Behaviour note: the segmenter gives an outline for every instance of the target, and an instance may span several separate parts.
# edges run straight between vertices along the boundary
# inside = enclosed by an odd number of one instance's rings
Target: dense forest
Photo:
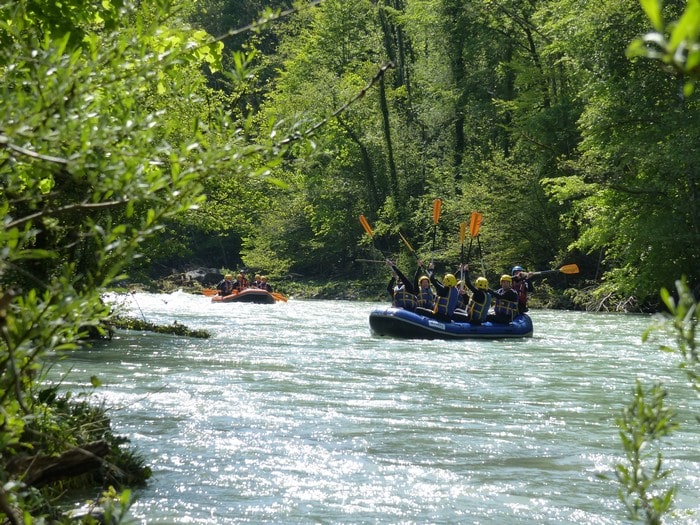
[[[178,268],[198,260],[229,268],[248,266],[278,277],[289,275],[342,279],[367,270],[354,259],[376,256],[357,219],[364,213],[376,230],[375,242],[382,252],[412,261],[398,234],[402,232],[423,256],[433,247],[431,203],[441,197],[444,208],[437,229],[438,264],[456,265],[459,257],[459,225],[475,209],[485,216],[480,235],[486,272],[496,276],[517,263],[536,270],[571,262],[579,263],[587,293],[579,295],[580,306],[632,310],[657,303],[658,290],[682,275],[697,284],[699,263],[698,169],[700,157],[698,98],[683,90],[688,79],[649,60],[626,56],[631,43],[651,27],[637,0],[609,2],[394,1],[329,2],[288,16],[244,42],[224,40],[224,62],[247,63],[249,70],[226,110],[251,122],[258,143],[274,137],[289,146],[276,164],[252,180],[247,173],[217,172],[204,182],[207,199],[197,213],[178,217],[148,251],[149,270]],[[191,15],[191,23],[216,36],[251,22],[256,1],[227,10],[219,2],[203,3],[209,7]],[[232,98],[224,73],[210,75],[206,88]],[[685,2],[666,2],[664,16],[677,18]]]
[[[0,4],[0,204],[4,221],[0,233],[0,475],[0,513],[10,523],[23,523],[22,510],[38,516],[46,512],[26,485],[10,483],[22,469],[6,460],[42,450],[54,455],[96,439],[73,431],[67,400],[41,388],[41,359],[76,347],[109,313],[99,294],[123,280],[158,277],[199,264],[229,270],[245,266],[279,279],[385,276],[386,268],[356,260],[391,255],[403,265],[415,264],[402,234],[422,258],[434,257],[438,268],[450,268],[460,261],[460,226],[476,209],[483,214],[478,255],[489,276],[499,275],[516,263],[539,270],[577,262],[582,278],[572,300],[582,307],[633,310],[656,306],[661,287],[671,288],[682,275],[695,288],[700,278],[700,92],[700,5],[698,1],[614,0],[587,2],[568,0],[332,0],[297,2],[247,0],[49,1],[11,0]],[[362,214],[372,223],[373,237],[368,236],[357,219]],[[443,202],[439,222],[434,220],[433,201]],[[95,415],[101,435],[110,433],[99,413]]]

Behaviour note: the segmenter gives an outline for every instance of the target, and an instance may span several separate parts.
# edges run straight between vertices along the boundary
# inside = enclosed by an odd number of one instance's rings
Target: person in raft
[[[491,303],[491,295],[488,290],[488,282],[486,278],[482,276],[478,277],[473,285],[469,276],[469,268],[465,265],[464,272],[465,270],[464,279],[466,287],[472,292],[466,308],[469,321],[472,324],[480,324],[487,320]]]
[[[458,299],[457,280],[453,273],[446,273],[441,283],[434,275],[431,275],[431,282],[435,288],[436,292],[436,301],[432,313],[433,318],[446,322],[451,322],[458,303]]]
[[[268,279],[267,276],[263,275],[261,276],[260,277],[260,281],[259,288],[268,292],[272,294],[273,290],[272,286],[268,283]]]
[[[494,313],[487,316],[487,320],[497,323],[508,324],[512,322],[514,318],[518,313],[518,308],[519,298],[518,294],[512,287],[512,279],[511,275],[505,274],[500,277],[500,289],[495,291],[490,289],[487,291],[494,297]]]
[[[233,293],[235,288],[235,284],[232,279],[232,274],[226,274],[223,280],[218,283],[217,287],[218,295],[223,296],[227,296]]]
[[[237,280],[239,284],[239,291],[241,291],[246,288],[250,287],[250,285],[249,281],[246,276],[246,271],[242,268],[237,276]]]
[[[240,292],[247,288],[248,288],[248,282],[245,278],[244,274],[242,273],[238,273],[236,277],[236,282],[234,282],[234,290],[238,292]]]
[[[428,275],[420,275],[423,269],[419,260],[419,266],[415,276],[417,276],[415,288],[417,291],[416,296],[417,302],[417,306],[423,308],[430,310],[434,309],[435,295],[431,287],[430,279]]]
[[[534,287],[530,279],[534,276],[534,272],[526,272],[522,266],[517,265],[512,268],[511,275],[513,280],[512,287],[518,294],[519,298],[518,305],[518,313],[521,314],[528,311],[527,303],[528,293],[534,291]]]
[[[392,275],[390,280],[387,285],[387,291],[392,299],[392,306],[412,311],[416,308],[416,296],[413,282],[410,281],[398,268],[392,260],[386,258],[386,263],[392,271]]]
[[[458,309],[466,312],[468,308],[469,303],[472,293],[469,288],[466,284],[464,279],[460,279],[457,283],[457,287],[459,296],[458,305]],[[462,273],[464,276],[464,269]]]

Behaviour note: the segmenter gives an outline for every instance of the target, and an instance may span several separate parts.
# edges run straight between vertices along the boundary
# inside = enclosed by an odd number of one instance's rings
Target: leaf
[[[663,31],[662,3],[661,0],[640,0],[640,3],[647,16],[656,30],[659,31]]]

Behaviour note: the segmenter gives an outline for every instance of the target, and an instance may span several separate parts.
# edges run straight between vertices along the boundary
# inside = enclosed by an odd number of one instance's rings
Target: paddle
[[[276,300],[284,302],[287,302],[288,299],[282,293],[276,292],[272,292],[271,294]]]
[[[477,234],[477,241],[479,252],[480,261],[482,270],[482,274],[485,275],[486,273],[485,267],[483,259],[483,254],[479,236]]]
[[[533,271],[532,276],[538,276],[557,273],[561,272],[565,274],[579,274],[579,267],[575,264],[569,264],[563,266],[558,269],[534,272]]]
[[[470,231],[470,241],[467,258],[467,262],[469,262],[473,241],[474,238],[478,236],[482,218],[482,214],[479,212],[473,211],[471,215],[470,222],[469,233]]]
[[[471,215],[470,224],[470,237],[475,238],[478,234],[482,220],[482,213],[474,211]]]
[[[433,234],[431,252],[431,263],[432,265],[434,250],[435,250],[436,234],[437,226],[440,218],[441,210],[441,200],[437,197],[433,202]]]
[[[460,278],[463,283],[464,281],[464,243],[466,235],[466,222],[460,222],[460,231],[459,236],[461,245],[460,262]]]
[[[399,230],[399,235],[409,250],[413,255],[416,259],[417,261],[421,261],[420,260],[414,249],[412,247],[408,241]]]
[[[468,260],[470,257],[472,244],[475,237],[477,239],[477,243],[479,250],[480,259],[482,270],[483,275],[487,274],[486,273],[485,266],[483,260],[483,255],[480,242],[479,233],[480,228],[483,216],[481,212],[473,211],[471,215],[470,222],[470,243],[469,247]]]
[[[378,248],[376,246],[374,242],[374,233],[369,223],[363,214],[360,214],[359,219],[362,226],[365,231],[372,239],[372,246],[384,257],[383,252]]]

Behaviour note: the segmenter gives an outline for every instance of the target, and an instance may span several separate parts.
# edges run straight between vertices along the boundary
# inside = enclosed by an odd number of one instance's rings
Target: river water
[[[678,356],[658,350],[659,340],[642,344],[641,335],[652,319],[647,316],[533,310],[534,337],[522,340],[486,341],[406,341],[375,337],[369,332],[368,313],[380,303],[291,300],[273,305],[213,304],[205,297],[178,292],[170,294],[137,294],[110,297],[133,315],[160,324],[180,323],[213,333],[205,340],[130,331],[119,332],[112,342],[76,352],[53,368],[56,377],[71,369],[62,385],[78,393],[94,374],[104,381],[95,401],[107,404],[115,434],[126,436],[154,470],[146,489],[139,490],[130,514],[135,523],[168,524],[294,523],[299,524],[365,523],[418,524],[614,524],[626,520],[613,470],[623,454],[614,420],[630,401],[636,378],[647,384],[662,380],[670,390],[669,404],[677,409],[681,429],[663,443],[664,463],[679,487],[676,505],[680,511],[700,509],[700,460],[697,421],[698,403],[678,367]],[[699,523],[700,516],[680,515],[674,523]]]

